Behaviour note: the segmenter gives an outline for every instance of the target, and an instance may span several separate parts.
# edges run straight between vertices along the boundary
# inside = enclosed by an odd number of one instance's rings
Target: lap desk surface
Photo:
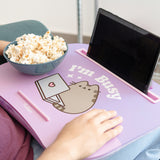
[[[36,76],[25,75],[17,71],[8,63],[1,65],[0,70],[1,75],[0,82],[0,104],[19,121],[23,125],[24,125],[39,142],[42,146],[46,147],[52,143],[65,124],[84,112],[94,108],[99,108],[109,110],[116,110],[124,119],[123,124],[124,130],[120,135],[106,144],[94,154],[86,159],[93,159],[109,155],[114,152],[139,138],[160,126],[160,102],[152,103],[152,102],[122,81],[108,71],[85,56],[74,51],[80,48],[88,49],[88,45],[82,44],[69,44],[68,54],[66,56],[63,62],[53,71],[44,75]],[[160,95],[160,87],[158,84],[153,82],[151,89],[153,93]]]

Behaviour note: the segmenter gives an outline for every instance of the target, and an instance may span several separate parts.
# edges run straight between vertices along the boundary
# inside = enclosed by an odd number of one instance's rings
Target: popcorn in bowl
[[[67,46],[66,43],[63,38],[55,35],[53,40],[52,38],[49,31],[48,31],[43,35],[45,36],[41,36],[33,34],[25,34],[20,37],[19,37],[16,39],[17,43],[16,45],[14,44],[9,45],[8,49],[5,52],[10,60],[10,61],[23,64],[38,64],[47,62],[55,60],[63,55],[65,54],[63,53],[67,50]]]
[[[66,55],[67,55],[68,51],[68,46],[64,39],[60,37],[56,36],[54,36],[54,40],[48,30],[43,36],[39,36],[34,34],[25,34],[19,37],[14,41],[9,44],[4,48],[3,53],[4,58],[17,70],[25,74],[32,75],[41,75],[49,72],[56,68],[63,60]]]

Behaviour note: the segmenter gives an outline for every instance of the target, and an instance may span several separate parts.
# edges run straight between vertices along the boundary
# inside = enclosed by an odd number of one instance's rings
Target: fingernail
[[[114,131],[114,134],[115,136],[119,134],[123,131],[123,127],[124,126],[120,125],[119,126],[118,125]]]
[[[113,115],[117,115],[117,111],[112,111]]]
[[[123,117],[121,116],[119,116],[117,120],[120,122],[124,121],[123,120]]]
[[[124,126],[120,125],[118,127],[119,132],[122,132],[123,131],[123,127]]]
[[[109,116],[116,116],[117,114],[117,112],[113,110],[114,111],[112,111],[107,112],[111,115]]]
[[[120,126],[116,127],[115,134],[116,135],[120,134],[123,130],[123,126],[122,125],[118,125]]]

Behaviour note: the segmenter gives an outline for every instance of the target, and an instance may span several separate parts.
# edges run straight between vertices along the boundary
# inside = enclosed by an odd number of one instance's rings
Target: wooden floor
[[[78,36],[73,34],[58,33],[56,33],[52,32],[53,35],[57,35],[58,36],[63,37],[68,44],[71,43],[78,43]],[[89,44],[90,40],[90,37],[88,36],[84,36],[83,39],[83,43]]]

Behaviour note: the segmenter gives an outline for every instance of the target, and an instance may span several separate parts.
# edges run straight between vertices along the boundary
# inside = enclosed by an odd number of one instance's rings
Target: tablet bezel
[[[88,52],[87,51],[87,56],[88,56],[99,63],[100,62],[96,60],[98,59],[96,56],[100,56],[98,55],[99,53],[95,53],[98,54],[95,56],[95,54],[93,58],[93,50],[95,49],[96,45],[95,45],[98,38],[97,39],[95,38],[97,33],[97,28],[100,28],[96,26],[100,25],[99,24],[99,20],[101,16],[105,16],[107,20],[107,18],[108,18],[121,25],[123,25],[128,28],[133,30],[135,32],[139,33],[143,35],[149,35],[149,39],[150,38],[156,43],[157,47],[154,53],[155,53],[154,56],[153,61],[151,65],[150,70],[146,73],[147,75],[147,80],[141,82],[137,82],[140,84],[136,84],[135,85],[136,81],[131,82],[131,80],[128,80],[125,76],[125,78],[119,74],[122,74],[120,73],[119,72],[118,76],[130,84],[146,94],[147,94],[153,74],[155,68],[158,60],[160,48],[160,38],[157,36],[129,22],[107,11],[101,8],[99,8],[96,19],[91,38],[89,45]],[[117,75],[117,73],[116,73],[110,68],[109,70]],[[104,65],[100,63],[102,65],[105,67]],[[132,73],[133,75],[136,73]],[[108,69],[107,66],[106,68]]]

